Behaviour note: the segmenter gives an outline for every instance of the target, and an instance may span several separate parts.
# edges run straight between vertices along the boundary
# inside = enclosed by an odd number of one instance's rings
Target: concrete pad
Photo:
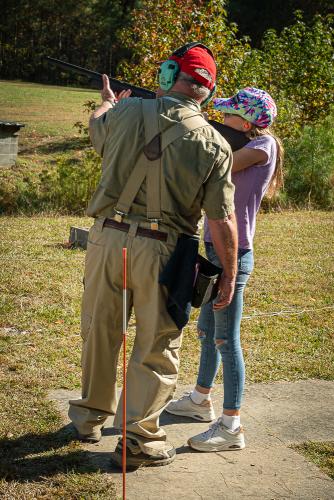
[[[206,500],[229,500],[245,498],[258,499],[334,499],[334,482],[313,464],[307,461],[299,454],[288,447],[291,443],[301,443],[309,440],[316,441],[334,441],[334,422],[332,416],[334,405],[334,382],[319,380],[309,380],[292,383],[286,382],[248,385],[246,390],[242,418],[246,434],[246,450],[234,452],[204,453],[192,451],[186,444],[189,437],[207,429],[209,425],[188,419],[163,413],[160,420],[167,433],[168,439],[177,449],[177,458],[170,466],[140,469],[127,474],[127,500],[201,499]],[[122,492],[122,474],[111,467],[109,452],[114,449],[119,435],[112,427],[112,418],[109,418],[103,433],[103,438],[99,444],[84,446],[91,454],[91,459],[102,471],[111,473],[120,496]],[[61,390],[50,393],[50,399],[55,400],[67,423],[67,415],[68,399],[80,397],[78,393]],[[222,391],[221,386],[217,386],[213,401],[217,416],[221,413]],[[192,387],[179,386],[177,396]]]

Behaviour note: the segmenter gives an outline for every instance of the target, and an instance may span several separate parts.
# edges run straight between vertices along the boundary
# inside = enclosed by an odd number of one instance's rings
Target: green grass
[[[0,81],[0,98],[1,120],[18,121],[25,124],[25,128],[21,131],[21,138],[24,145],[28,144],[28,138],[30,147],[39,141],[46,142],[66,137],[71,137],[77,134],[72,125],[79,120],[87,121],[87,115],[83,110],[83,104],[89,100],[99,100],[99,94],[94,90],[66,87],[44,85],[22,82],[16,82]]]
[[[293,446],[293,450],[294,449],[305,456],[309,460],[313,462],[334,480],[334,442],[308,442],[300,445]]]
[[[53,404],[46,399],[47,392],[53,388],[80,389],[80,354],[81,344],[79,319],[85,251],[69,250],[60,245],[68,239],[70,225],[90,226],[88,218],[39,216],[35,217],[0,217],[1,240],[0,245],[0,440],[0,496],[11,500],[17,498],[114,498],[114,489],[105,471],[98,471],[79,444],[72,440],[72,430],[63,426],[60,414]],[[259,214],[256,246],[256,269],[247,289],[245,305],[245,318],[242,324],[242,341],[245,353],[248,382],[316,378],[333,379],[333,307],[332,299],[333,269],[332,263],[333,233],[333,215],[325,212],[289,212],[278,214]],[[196,319],[199,311],[194,309],[191,322],[185,329],[181,358],[180,383],[194,383],[198,367],[199,347],[196,331]],[[254,316],[261,313],[269,314],[285,310],[299,312],[304,309],[311,309],[303,314],[275,316]],[[134,338],[134,318],[129,331],[129,351]]]
[[[71,388],[79,386],[80,340],[78,319],[84,252],[66,250],[59,245],[68,239],[69,225],[80,221],[73,218],[5,218],[0,219],[2,235],[0,246],[1,272],[0,325],[0,476],[0,497],[8,499],[37,498],[110,499],[115,498],[115,489],[107,474],[99,471],[90,462],[87,454],[78,443],[72,440],[72,431],[63,426],[61,417],[55,406],[46,399],[48,389],[56,387]]]
[[[61,245],[68,237],[70,225],[88,226],[91,221],[86,218],[41,216],[37,217],[0,217],[1,240],[0,245],[1,268],[0,373],[0,433],[1,437],[0,468],[4,480],[0,484],[0,496],[6,494],[8,498],[60,498],[65,494],[71,498],[112,498],[113,492],[106,473],[95,470],[79,445],[71,440],[71,431],[62,425],[61,418],[54,405],[46,400],[47,391],[54,388],[75,389],[80,387],[80,352],[81,344],[79,319],[85,251],[64,249]],[[242,336],[247,368],[247,382],[316,378],[333,379],[333,309],[332,296],[333,270],[332,266],[333,230],[332,214],[324,212],[291,212],[279,214],[259,214],[256,253],[256,269],[247,289],[245,315],[252,317],[243,321]],[[185,328],[181,359],[180,383],[194,383],[198,367],[199,347],[196,331],[196,319],[198,311],[194,309],[191,323]],[[261,317],[254,315],[262,313],[269,314],[285,310],[299,312],[303,309],[311,309],[303,314]],[[128,345],[130,351],[134,336],[134,321],[132,318]],[[73,484],[77,484],[78,492],[76,497]]]
[[[77,159],[83,149],[87,147],[87,138],[81,136],[78,130],[74,125],[78,122],[88,125],[88,115],[83,105],[89,101],[100,101],[99,93],[94,90],[46,85],[15,81],[0,81],[0,120],[14,121],[24,123],[25,127],[21,129],[19,136],[19,153],[16,167],[19,171],[20,177],[29,176],[33,173],[39,174],[44,169],[51,169],[60,154]]]
[[[59,165],[68,162],[70,172],[85,156],[86,152],[90,145],[87,136],[80,134],[78,128],[73,125],[80,122],[87,127],[89,114],[85,110],[84,103],[100,100],[99,93],[93,90],[16,82],[0,81],[0,120],[5,120],[23,122],[26,126],[20,131],[19,140],[19,152],[16,165],[0,169],[0,213],[35,213],[40,211],[58,209],[65,213],[69,211],[65,208],[61,207],[56,193],[62,190],[65,186],[56,182],[50,187],[50,179],[58,171]],[[52,199],[44,200],[49,195]],[[67,205],[72,206],[68,200]]]
[[[244,317],[251,317],[242,322],[241,335],[245,356],[248,382],[262,382],[280,380],[294,380],[304,378],[316,378],[333,379],[333,329],[334,309],[333,298],[334,294],[333,241],[334,218],[331,212],[311,212],[301,211],[270,214],[259,214],[257,222],[257,232],[255,240],[255,269],[246,288],[245,297]],[[197,368],[193,361],[198,359],[199,347],[195,340],[196,334],[194,326],[185,328],[185,354],[181,366],[182,374],[194,380]],[[277,312],[282,314],[275,316],[270,315]],[[187,341],[191,340],[191,346]]]

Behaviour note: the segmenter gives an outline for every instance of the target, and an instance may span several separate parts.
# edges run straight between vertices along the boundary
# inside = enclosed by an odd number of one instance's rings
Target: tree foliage
[[[10,79],[19,78],[28,80],[43,81],[54,78],[55,72],[48,69],[47,65],[43,64],[43,56],[48,55],[101,71],[111,73],[115,71],[118,61],[122,54],[115,34],[120,27],[126,24],[130,10],[135,3],[123,0],[64,0],[60,2],[53,0],[1,0],[0,30],[0,69],[1,77]]]
[[[119,70],[122,77],[139,85],[152,89],[156,88],[157,62],[164,60],[178,47],[192,41],[198,41],[210,47],[216,58],[218,69],[218,86],[221,92],[233,91],[235,84],[235,70],[243,61],[245,53],[250,47],[242,41],[237,39],[237,25],[227,23],[227,13],[225,9],[225,1],[219,0],[167,0],[163,1],[143,0],[139,9],[135,9],[132,14],[132,24],[121,31],[120,38],[124,46],[128,48],[132,56],[129,60],[122,61]]]
[[[278,104],[279,112],[277,125],[283,136],[290,136],[292,132],[307,123],[315,122],[327,114],[334,97],[334,86],[333,19],[330,15],[326,18],[317,15],[309,25],[304,21],[301,13],[296,13],[296,19],[294,24],[283,29],[282,33],[278,35],[275,30],[268,30],[264,36],[261,49],[253,49],[245,59],[243,65],[237,69],[238,74],[237,78],[238,86],[252,85],[265,89],[274,97]]]
[[[302,11],[307,24],[311,22],[315,15],[319,14],[323,16],[330,14],[334,14],[334,5],[333,0],[269,0],[228,0],[227,7],[229,20],[235,22],[238,26],[240,34],[250,37],[252,46],[256,47],[260,47],[264,32],[270,29],[274,29],[279,32],[285,27],[289,26],[295,22],[294,12],[298,10]]]
[[[305,18],[300,11],[296,13],[293,21],[280,32],[272,29],[266,31],[258,48],[251,48],[246,38],[238,38],[237,26],[228,21],[227,7],[234,2],[241,5],[242,1],[206,0],[143,0],[139,1],[113,0],[64,0],[60,3],[55,0],[2,0],[0,24],[0,69],[2,78],[19,78],[47,81],[48,77],[40,57],[46,54],[114,75],[135,84],[154,90],[157,86],[156,75],[158,62],[164,60],[179,46],[192,41],[199,41],[209,46],[215,55],[218,67],[217,96],[230,96],[243,87],[252,85],[267,90],[278,104],[278,118],[274,127],[285,143],[287,150],[287,199],[300,204],[307,198],[309,205],[327,207],[333,206],[334,189],[332,168],[333,150],[326,142],[334,140],[329,131],[332,121],[327,117],[334,95],[333,15],[308,17],[313,7],[318,13],[320,4],[326,8],[332,3],[324,0],[319,3],[305,2],[310,8]],[[69,176],[70,165],[65,162],[56,175],[69,187],[79,170],[74,170]],[[85,185],[81,191],[70,195],[79,200],[86,196]],[[257,10],[257,23],[263,25],[259,3]],[[87,158],[88,179],[94,159]],[[31,195],[31,187],[23,184]],[[59,77],[64,77],[66,73],[58,72]],[[246,18],[250,10],[245,7]],[[298,1],[289,0],[289,5]]]
[[[215,54],[218,66],[218,77],[217,94],[228,96],[243,87],[252,85],[267,90],[278,103],[279,112],[276,128],[283,137],[298,133],[299,129],[306,123],[314,123],[327,113],[330,104],[333,100],[333,80],[334,68],[333,45],[333,17],[315,16],[311,23],[307,24],[300,12],[295,13],[295,22],[291,26],[284,28],[280,34],[271,29],[265,33],[261,48],[252,50],[245,40],[237,38],[237,26],[227,23],[227,14],[224,1],[218,0],[207,1],[173,0],[158,1],[144,0],[141,4],[141,8],[134,10],[130,27],[121,31],[120,38],[132,54],[132,58],[121,63],[119,70],[124,79],[152,89],[156,87],[157,61],[165,60],[175,48],[187,42],[197,40],[209,46]]]
[[[326,116],[322,122],[312,126],[306,125],[302,131],[300,137],[287,139],[285,144],[286,148],[286,178],[285,182],[286,198],[289,202],[301,206],[306,206],[310,208],[318,207],[326,209],[334,209],[334,129],[332,125],[334,117],[334,110],[332,107],[332,112]]]

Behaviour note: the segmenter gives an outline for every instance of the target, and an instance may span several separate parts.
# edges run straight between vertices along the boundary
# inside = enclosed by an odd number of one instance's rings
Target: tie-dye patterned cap
[[[259,127],[265,128],[271,125],[277,115],[277,110],[275,102],[269,94],[263,90],[252,87],[246,87],[230,98],[217,98],[213,100],[214,105],[214,109],[224,111],[222,112],[238,115],[246,120]]]

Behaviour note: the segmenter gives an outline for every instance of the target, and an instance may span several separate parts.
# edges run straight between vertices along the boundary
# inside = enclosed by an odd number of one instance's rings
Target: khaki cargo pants
[[[122,343],[123,283],[122,248],[127,247],[127,281],[128,315],[133,307],[136,320],[136,335],[132,352],[127,369],[127,431],[140,442],[165,441],[166,437],[164,430],[159,427],[159,416],[172,397],[176,384],[179,365],[178,351],[181,343],[181,332],[170,317],[166,309],[167,293],[165,288],[158,284],[158,277],[175,246],[177,234],[169,235],[167,242],[136,235],[137,223],[132,223],[128,233],[109,227],[103,227],[104,218],[98,218],[90,230],[85,269],[85,287],[82,303],[82,399],[70,401],[69,415],[79,433],[86,434],[101,426],[109,415],[115,414],[114,426],[120,429],[122,425],[122,401],[117,402],[116,371],[119,354]]]

